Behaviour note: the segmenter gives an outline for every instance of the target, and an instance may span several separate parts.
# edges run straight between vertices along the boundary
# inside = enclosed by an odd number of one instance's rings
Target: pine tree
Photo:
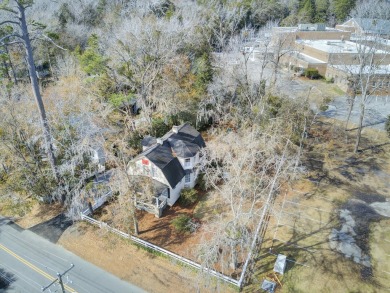
[[[346,20],[352,8],[354,8],[356,1],[357,0],[334,0],[334,8],[337,20],[342,21]]]

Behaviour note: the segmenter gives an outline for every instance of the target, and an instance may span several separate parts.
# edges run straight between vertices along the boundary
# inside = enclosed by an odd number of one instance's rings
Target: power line
[[[65,271],[61,274],[62,273],[57,273],[57,278],[54,280],[48,285],[44,287],[42,287],[42,292],[43,292],[53,285],[58,282],[60,285],[63,293],[66,293],[64,285],[62,279],[62,277],[72,269],[74,268],[74,264],[71,264],[71,267]]]

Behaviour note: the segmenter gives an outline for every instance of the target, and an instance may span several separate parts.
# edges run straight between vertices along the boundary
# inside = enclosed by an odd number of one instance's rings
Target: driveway
[[[390,96],[384,96],[380,97],[371,97],[371,98],[366,107],[365,116],[363,123],[364,126],[381,130],[384,130],[384,125],[390,112]],[[333,100],[329,105],[328,109],[320,114],[329,118],[333,118],[341,120],[346,120],[347,114],[348,116],[349,107],[346,96],[341,96]],[[355,102],[351,115],[350,121],[355,124],[358,124],[359,118],[359,105]],[[359,98],[357,96],[357,101],[358,103]]]

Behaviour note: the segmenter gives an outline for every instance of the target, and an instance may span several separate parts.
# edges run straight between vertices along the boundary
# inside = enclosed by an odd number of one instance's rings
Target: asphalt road
[[[90,293],[102,293],[110,292],[121,293],[134,292],[136,293],[145,291],[133,285],[121,280],[117,277],[85,261],[77,256],[58,246],[44,239],[30,231],[21,229],[16,225],[6,219],[0,217],[0,293],[29,293],[42,292],[42,288],[48,285],[57,278],[57,273],[61,273],[70,268],[73,263],[74,267],[66,274],[62,277],[64,286],[66,292]],[[57,292],[62,293],[60,285],[56,283],[44,292]]]

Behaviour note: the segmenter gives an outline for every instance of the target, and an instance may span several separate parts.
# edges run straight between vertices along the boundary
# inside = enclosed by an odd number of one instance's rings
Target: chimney
[[[177,134],[179,130],[180,126],[173,126],[172,129],[173,132]]]
[[[163,144],[163,140],[161,138],[157,138],[157,143],[161,145]]]

